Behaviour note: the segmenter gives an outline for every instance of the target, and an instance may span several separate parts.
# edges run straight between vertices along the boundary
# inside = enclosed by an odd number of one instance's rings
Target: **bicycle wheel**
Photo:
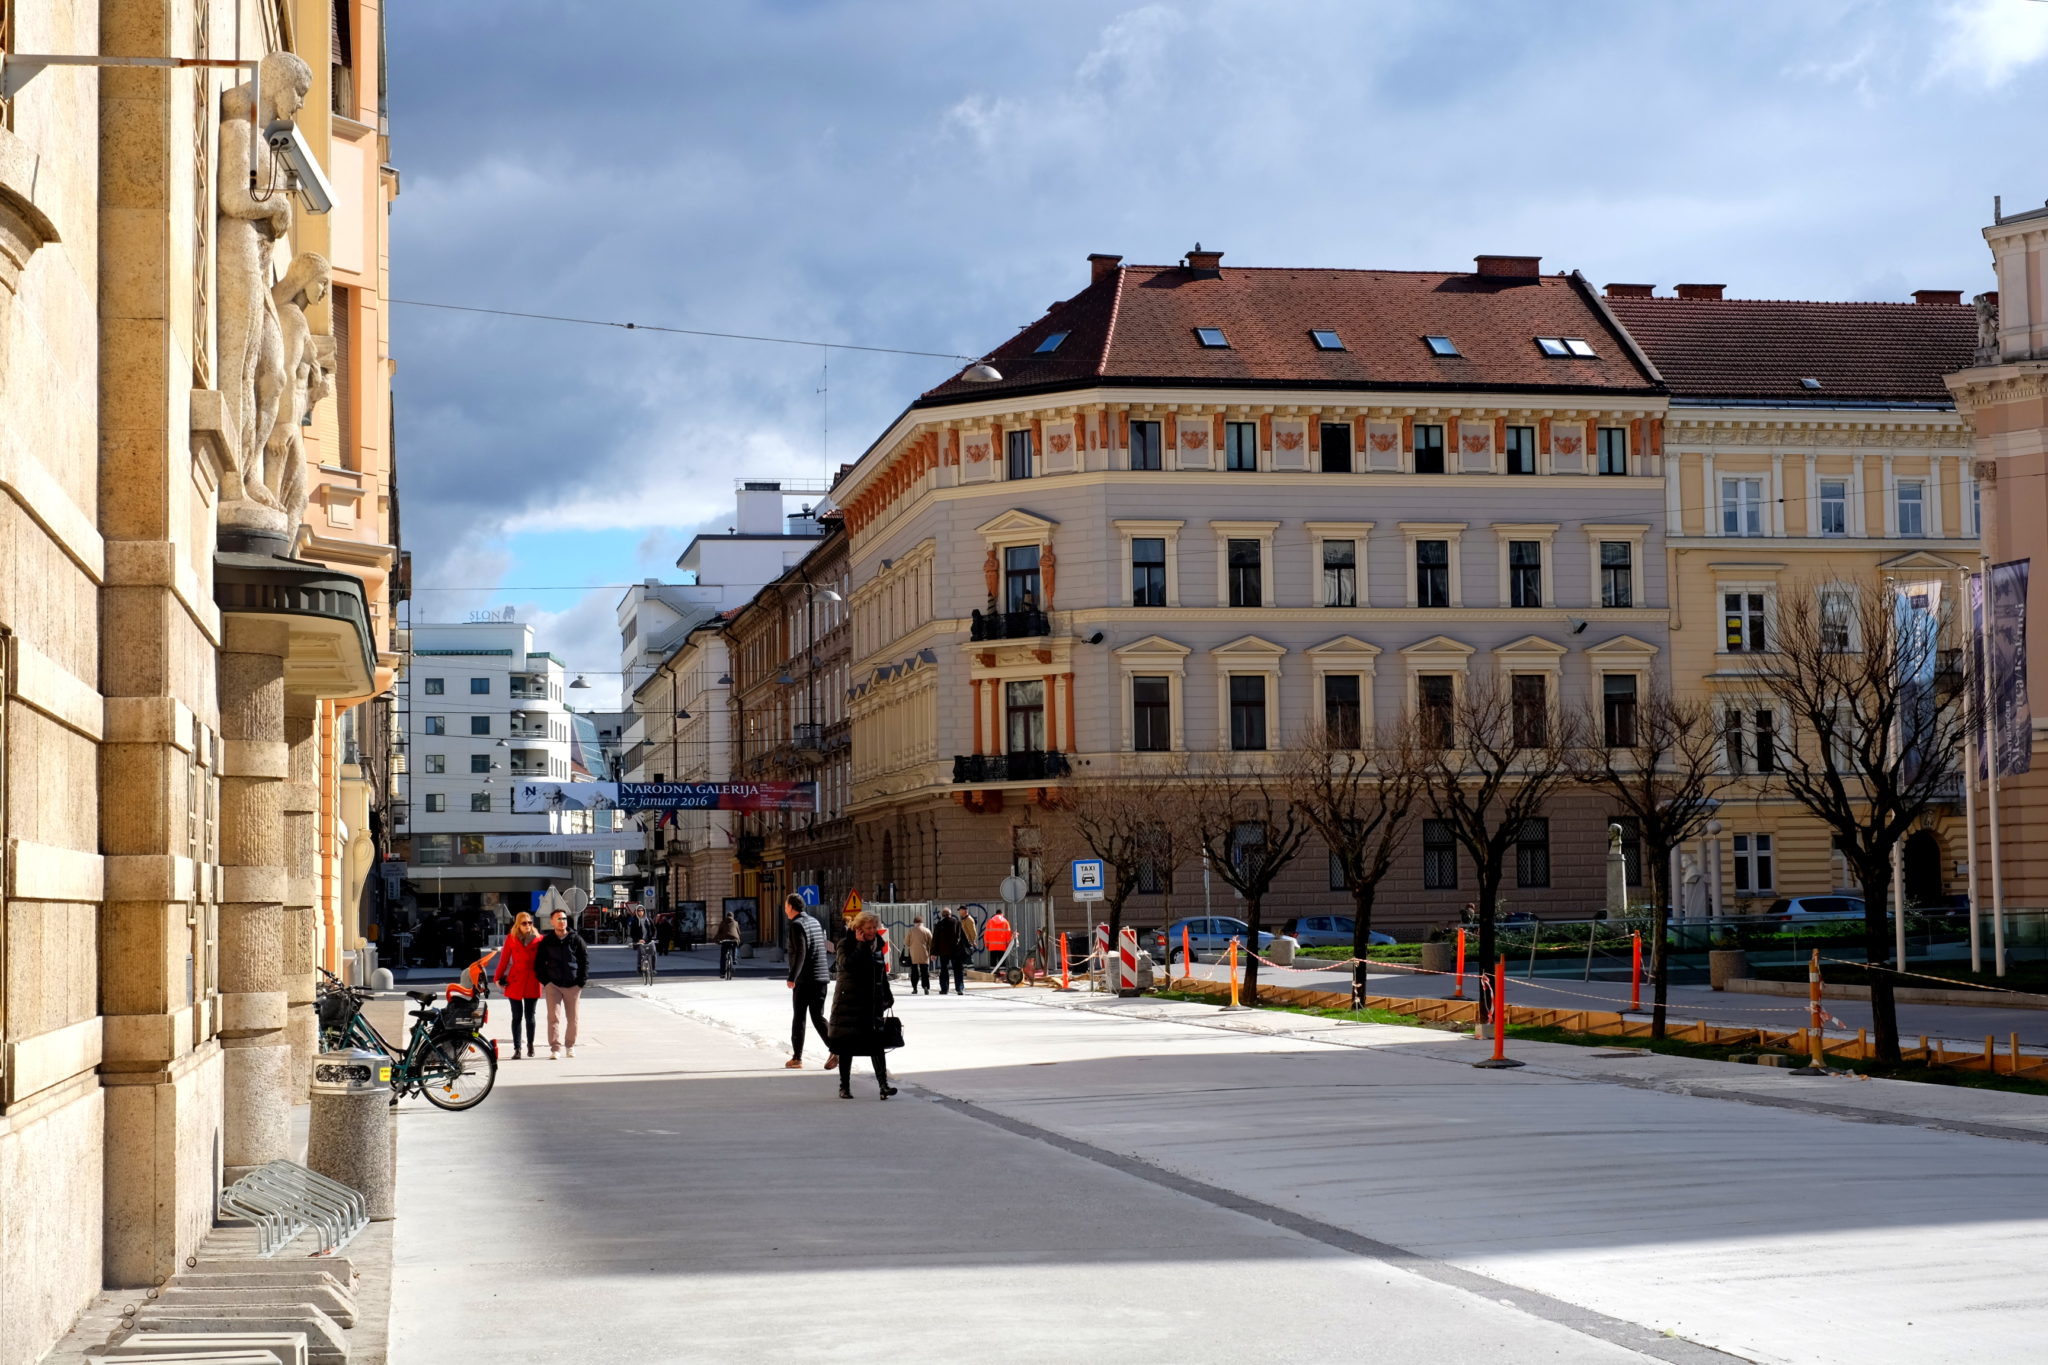
[[[474,1035],[445,1038],[431,1045],[421,1067],[421,1091],[432,1104],[445,1110],[457,1111],[471,1108],[486,1097],[494,1086],[497,1062],[493,1051]]]

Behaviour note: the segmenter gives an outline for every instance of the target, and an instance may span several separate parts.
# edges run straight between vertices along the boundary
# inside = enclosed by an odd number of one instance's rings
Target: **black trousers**
[[[827,993],[827,982],[812,980],[797,980],[791,988],[793,1012],[791,1041],[793,1057],[802,1058],[805,1039],[806,1013],[822,1041],[827,1037],[827,1025],[823,1011]]]
[[[870,1059],[877,1078],[879,1090],[887,1090],[889,1086],[885,1051],[878,1050],[870,1054]],[[840,1090],[849,1091],[854,1055],[842,1052],[838,1057],[838,1068],[840,1080]]]
[[[947,981],[950,972],[953,991],[964,995],[964,958],[955,957],[951,959],[941,959],[937,961],[940,993],[948,994]]]
[[[508,1001],[512,1011],[512,1040],[516,1052],[521,1046],[521,1029],[523,1020],[525,1050],[531,1052],[534,1046],[537,1008],[539,1001],[538,997],[529,999],[512,999]]]
[[[911,991],[915,994],[920,988],[929,995],[931,982],[931,968],[929,963],[921,964],[912,961],[909,965]]]

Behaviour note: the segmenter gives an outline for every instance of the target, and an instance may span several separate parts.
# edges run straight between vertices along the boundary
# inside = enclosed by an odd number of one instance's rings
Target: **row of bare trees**
[[[1943,651],[1939,608],[1889,588],[1846,601],[1838,591],[1789,592],[1778,604],[1770,650],[1736,656],[1743,676],[1716,702],[1675,696],[1662,685],[1595,711],[1566,708],[1509,677],[1478,677],[1439,704],[1371,731],[1314,729],[1278,753],[1162,756],[1146,777],[1077,784],[1068,791],[1067,857],[1092,855],[1105,863],[1105,908],[1113,935],[1141,885],[1156,886],[1170,919],[1177,874],[1192,860],[1239,895],[1252,944],[1263,930],[1265,902],[1284,869],[1316,839],[1340,867],[1353,908],[1355,957],[1366,958],[1379,893],[1420,815],[1442,821],[1475,879],[1479,964],[1494,961],[1501,889],[1513,871],[1524,828],[1568,789],[1595,793],[1635,831],[1652,902],[1650,958],[1654,1036],[1664,1034],[1669,960],[1666,923],[1678,891],[1671,878],[1674,851],[1701,835],[1735,784],[1755,779],[1796,802],[1828,828],[1865,891],[1867,960],[1881,965],[1893,956],[1886,918],[1895,847],[1954,789],[1971,708],[1951,651]],[[1745,774],[1762,756],[1730,762],[1729,713],[1773,716],[1768,772]],[[1898,1060],[1896,1016],[1889,977],[1875,975],[1873,1018],[1882,1060]],[[1259,964],[1254,955],[1245,964],[1245,996],[1257,1000]],[[1355,967],[1354,991],[1363,995],[1365,967]]]

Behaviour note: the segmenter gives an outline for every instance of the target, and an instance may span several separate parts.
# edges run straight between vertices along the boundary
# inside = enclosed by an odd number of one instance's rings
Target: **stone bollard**
[[[1429,942],[1422,945],[1420,965],[1426,972],[1448,974],[1456,970],[1456,943],[1447,942]]]
[[[364,1049],[318,1053],[312,1074],[307,1167],[313,1171],[358,1191],[364,1198],[372,1222],[394,1218],[395,1152],[390,1102],[390,1058]]]
[[[1730,949],[1711,949],[1709,955],[1710,987],[1716,991],[1725,990],[1728,980],[1747,979],[1753,975],[1746,951],[1740,948]]]

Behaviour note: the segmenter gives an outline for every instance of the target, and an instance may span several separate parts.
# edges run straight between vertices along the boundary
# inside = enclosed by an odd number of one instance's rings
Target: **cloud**
[[[2048,57],[2048,5],[2036,0],[1960,0],[1945,7],[1942,16],[1947,31],[1937,50],[1935,73],[1993,91],[2005,86],[2021,71]]]

